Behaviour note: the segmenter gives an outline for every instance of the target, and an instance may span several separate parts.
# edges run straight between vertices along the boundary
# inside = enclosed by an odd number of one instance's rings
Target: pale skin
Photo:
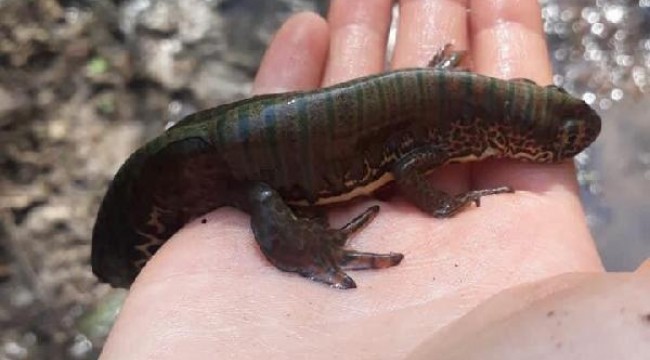
[[[159,251],[136,280],[104,349],[103,359],[235,358],[239,359],[324,358],[366,359],[399,358],[469,358],[489,354],[502,359],[513,350],[507,339],[520,328],[535,330],[528,342],[520,341],[519,350],[537,349],[549,326],[525,318],[526,313],[556,311],[566,306],[583,309],[580,303],[605,292],[612,312],[620,310],[619,302],[650,298],[649,271],[616,275],[605,274],[589,233],[577,193],[574,168],[570,162],[556,165],[523,164],[509,161],[494,161],[449,167],[433,173],[432,182],[445,191],[458,193],[472,189],[510,185],[518,192],[484,197],[480,209],[472,206],[450,219],[433,219],[399,197],[382,203],[378,217],[352,240],[350,246],[363,251],[404,253],[406,259],[397,267],[375,271],[349,272],[359,287],[349,291],[336,290],[275,269],[260,253],[245,214],[230,208],[220,208],[186,226]],[[391,68],[426,66],[432,55],[444,44],[452,41],[456,49],[468,49],[472,59],[472,71],[505,78],[527,77],[543,85],[549,83],[551,74],[537,0],[452,1],[448,0],[402,0],[397,40]],[[280,29],[266,53],[254,84],[254,93],[313,89],[384,70],[391,0],[333,0],[326,21],[314,14],[296,14]],[[332,223],[341,224],[376,201],[366,199],[330,212]],[[472,347],[460,346],[487,328],[494,335]],[[496,319],[507,316],[511,321],[494,328],[475,319],[486,319],[485,312]],[[631,287],[642,293],[611,290],[633,281],[645,281],[646,287]],[[573,325],[592,319],[594,311],[577,311]],[[594,334],[588,339],[608,348],[610,336]],[[643,303],[626,305],[640,319]],[[587,341],[574,340],[575,348],[587,348]],[[577,286],[576,295],[558,297]],[[537,283],[502,292],[515,286],[541,280]],[[548,354],[556,350],[557,341],[548,346]],[[595,329],[586,324],[577,333]],[[606,311],[598,324],[608,323]],[[564,273],[586,273],[591,274],[555,276]],[[626,335],[626,326],[615,330]],[[462,355],[450,350],[462,348]]]

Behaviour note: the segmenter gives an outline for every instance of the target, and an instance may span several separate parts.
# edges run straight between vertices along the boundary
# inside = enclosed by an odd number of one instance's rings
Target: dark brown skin
[[[394,180],[407,199],[424,211],[436,217],[449,217],[472,202],[479,206],[481,196],[513,192],[508,186],[472,191],[453,196],[432,187],[425,179],[426,172],[446,164],[496,157],[545,163],[560,161],[576,154],[592,142],[600,131],[600,118],[586,104],[554,86],[540,87],[530,80],[518,79],[508,82],[457,70],[464,53],[451,51],[448,45],[431,60],[430,69],[400,71],[360,79],[314,92],[278,94],[253,98],[211,109],[190,116],[137,151],[118,172],[99,213],[93,236],[93,269],[100,278],[119,286],[128,286],[145,263],[171,235],[195,217],[222,206],[233,206],[251,215],[251,226],[262,252],[276,267],[342,289],[357,287],[344,270],[381,269],[399,264],[404,255],[363,253],[342,248],[352,232],[344,229],[362,227],[350,223],[338,230],[310,220],[297,218],[285,201],[315,204],[346,201],[359,194],[357,190]],[[110,232],[121,227],[121,235]]]

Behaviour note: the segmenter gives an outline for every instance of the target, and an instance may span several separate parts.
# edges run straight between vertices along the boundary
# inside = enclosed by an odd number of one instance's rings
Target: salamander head
[[[561,108],[557,119],[558,131],[556,139],[558,148],[555,161],[573,157],[587,147],[596,139],[600,132],[601,128],[601,120],[599,115],[588,105],[582,100],[571,97],[570,99],[565,102]]]
[[[504,156],[522,160],[542,163],[557,162],[574,156],[583,150],[593,142],[600,132],[601,124],[599,115],[583,101],[570,95],[564,90],[553,85],[540,88],[536,96],[541,99],[546,107],[544,111],[535,112],[540,118],[516,118],[510,122],[510,127],[501,130],[505,135],[499,141],[488,135],[491,147]]]

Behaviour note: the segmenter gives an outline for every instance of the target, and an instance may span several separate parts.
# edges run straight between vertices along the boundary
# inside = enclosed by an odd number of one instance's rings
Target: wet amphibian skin
[[[133,153],[118,171],[102,202],[93,232],[92,249],[92,268],[98,278],[115,286],[129,287],[145,264],[167,240],[187,222],[218,207],[232,206],[249,214],[255,238],[266,258],[280,270],[297,273],[309,279],[344,289],[357,287],[345,271],[350,270],[387,268],[399,264],[404,255],[396,253],[377,254],[354,251],[345,247],[346,240],[374,218],[379,208],[373,205],[340,229],[329,228],[326,219],[305,216],[313,206],[341,202],[372,192],[393,180],[402,194],[416,206],[435,217],[450,217],[472,202],[478,204],[481,196],[514,191],[510,187],[476,190],[453,196],[435,189],[424,177],[427,172],[444,164],[492,158],[510,158],[541,163],[551,163],[572,157],[589,145],[600,132],[600,118],[588,105],[555,86],[539,86],[527,79],[502,80],[456,69],[463,54],[446,48],[434,57],[430,67],[387,72],[312,91],[264,95],[220,106],[190,115]]]

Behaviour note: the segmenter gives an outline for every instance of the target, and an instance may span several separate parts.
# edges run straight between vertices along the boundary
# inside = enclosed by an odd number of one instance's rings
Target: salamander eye
[[[581,127],[577,121],[573,120],[568,120],[563,127],[563,140],[564,144],[575,144],[579,136],[581,131]]]

